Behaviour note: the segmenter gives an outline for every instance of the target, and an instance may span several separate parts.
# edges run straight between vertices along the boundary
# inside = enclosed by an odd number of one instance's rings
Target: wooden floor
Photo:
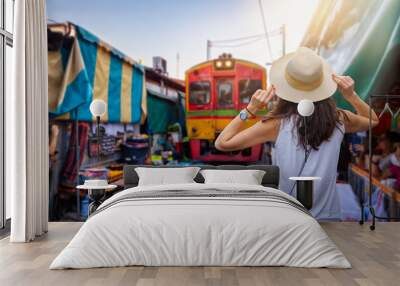
[[[49,233],[43,237],[29,244],[10,244],[7,237],[0,241],[0,286],[35,285],[69,286],[82,285],[138,285],[142,286],[165,285],[169,286],[190,285],[225,285],[229,286],[240,285],[250,286],[275,285],[400,285],[400,223],[379,223],[374,233],[369,230],[368,225],[361,226],[356,223],[323,223],[323,227],[350,261],[354,268],[348,270],[332,269],[311,269],[280,267],[133,267],[78,270],[48,270],[48,266],[81,226],[81,223],[50,223]]]

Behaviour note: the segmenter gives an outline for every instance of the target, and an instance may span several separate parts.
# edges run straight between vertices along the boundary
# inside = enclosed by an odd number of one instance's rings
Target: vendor
[[[240,150],[269,141],[275,143],[274,163],[280,167],[280,189],[289,194],[294,195],[294,183],[288,179],[292,176],[317,176],[322,179],[315,182],[314,202],[311,212],[315,218],[323,220],[338,220],[341,216],[340,203],[336,188],[337,167],[341,143],[345,132],[351,133],[368,130],[370,107],[355,94],[353,79],[347,76],[336,76],[327,62],[310,49],[301,46],[296,52],[288,54],[274,62],[271,68],[270,75],[272,85],[267,91],[259,90],[254,93],[248,105],[223,131],[216,140],[216,146],[219,150],[226,151]],[[304,120],[297,112],[297,103],[306,98],[314,103],[314,113],[307,118],[307,136],[305,133]],[[255,116],[258,111],[267,106],[278,95],[277,102],[265,118],[249,128],[245,129],[245,121]],[[331,97],[335,92],[337,88],[348,103],[352,105],[356,113],[345,110],[338,109]],[[376,126],[380,121],[373,110],[372,115],[372,126]]]
[[[377,178],[384,178],[388,177],[389,172],[389,168],[391,164],[391,160],[392,156],[396,149],[394,145],[400,141],[399,135],[395,132],[389,131],[379,136],[377,146],[375,150],[373,150],[372,159],[371,157],[372,166],[371,164],[372,175]]]

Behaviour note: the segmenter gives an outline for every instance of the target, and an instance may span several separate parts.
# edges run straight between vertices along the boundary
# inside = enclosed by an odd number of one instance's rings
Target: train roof
[[[202,62],[193,66],[187,70],[186,71],[185,73],[188,73],[203,66],[205,66],[209,64],[211,64],[216,60],[218,60],[218,58],[216,58],[214,59]],[[266,70],[266,68],[256,63],[246,60],[234,58],[230,58],[233,60],[250,65],[259,67],[261,69]]]

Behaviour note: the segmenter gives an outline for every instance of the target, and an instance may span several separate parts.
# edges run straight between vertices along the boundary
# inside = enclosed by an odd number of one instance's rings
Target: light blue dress
[[[319,150],[312,150],[300,176],[316,176],[322,179],[314,182],[313,206],[311,212],[314,217],[319,220],[340,220],[341,214],[340,200],[336,188],[337,168],[341,143],[344,136],[344,126],[340,124],[335,129],[330,139],[324,142],[320,145]],[[296,116],[293,116],[289,119],[285,119],[281,120],[279,133],[273,149],[272,156],[273,164],[280,167],[280,184],[279,189],[289,194],[295,181],[288,180],[290,176],[298,176],[304,161],[305,154],[303,146],[298,143],[297,135],[297,131],[294,127]],[[296,197],[296,187],[293,188],[292,196]]]

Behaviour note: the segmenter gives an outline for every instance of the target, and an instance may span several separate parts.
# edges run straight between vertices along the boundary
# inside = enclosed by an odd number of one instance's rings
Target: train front
[[[190,142],[191,152],[192,159],[207,162],[244,162],[248,163],[260,160],[262,152],[262,145],[259,145],[239,151],[231,152],[222,152],[215,149],[214,142],[218,135],[237,114],[248,104],[252,94],[258,89],[265,89],[266,85],[266,70],[262,66],[246,61],[232,58],[229,54],[223,54],[217,59],[201,63],[193,67],[186,72],[186,93],[187,129]],[[253,119],[246,122],[247,127],[256,123],[257,119]]]

